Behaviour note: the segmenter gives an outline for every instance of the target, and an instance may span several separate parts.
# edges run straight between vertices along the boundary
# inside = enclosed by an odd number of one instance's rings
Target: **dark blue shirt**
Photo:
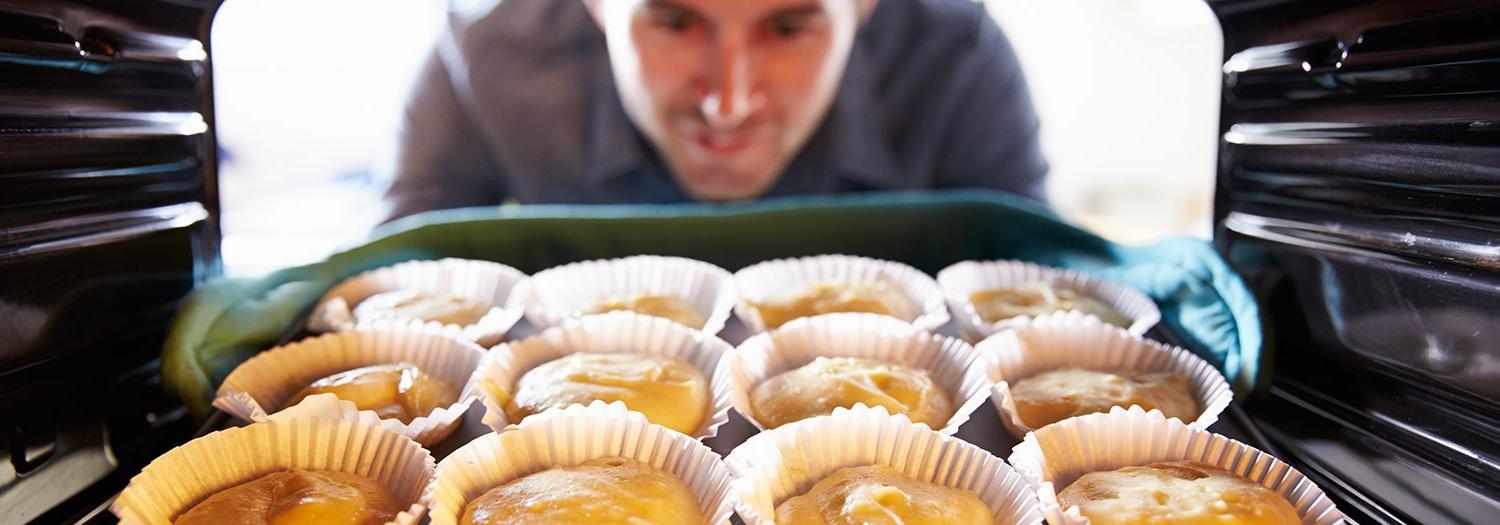
[[[455,6],[483,4],[480,8],[455,7],[449,17],[448,34],[437,43],[407,108],[395,165],[395,177],[387,194],[393,218],[431,209],[497,204],[512,199],[525,203],[670,203],[690,200],[625,114],[611,76],[603,36],[579,0],[513,0],[502,2],[454,2]],[[842,192],[964,187],[996,189],[1041,199],[1047,166],[1038,143],[1038,123],[1018,61],[1006,38],[981,5],[967,0],[882,0],[860,30],[836,98],[824,121],[769,191],[769,196]]]

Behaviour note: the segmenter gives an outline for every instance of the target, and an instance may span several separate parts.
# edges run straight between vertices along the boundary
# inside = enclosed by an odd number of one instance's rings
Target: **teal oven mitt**
[[[1128,247],[1112,243],[1066,223],[1031,201],[993,192],[953,191],[798,197],[732,204],[581,206],[552,205],[483,207],[431,212],[403,219],[377,230],[368,243],[336,254],[319,263],[282,270],[258,279],[220,279],[197,288],[179,310],[163,350],[163,379],[199,418],[208,413],[215,388],[235,366],[292,333],[315,301],[338,281],[358,273],[405,260],[454,257],[499,261],[529,274],[566,262],[641,254],[672,255],[704,260],[732,271],[766,259],[830,253],[850,254],[901,261],[933,275],[948,265],[965,260],[1020,259],[1084,272],[1143,291],[1159,305],[1164,323],[1184,345],[1220,368],[1242,394],[1255,384],[1263,356],[1257,306],[1244,284],[1207,242],[1181,237],[1146,246]]]

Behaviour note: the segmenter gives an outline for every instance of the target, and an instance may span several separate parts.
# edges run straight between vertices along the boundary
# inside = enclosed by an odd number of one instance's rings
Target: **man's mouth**
[[[759,135],[755,126],[743,126],[732,130],[722,130],[700,128],[683,130],[685,134],[699,151],[709,156],[722,158],[735,156],[745,152],[756,144]]]
[[[753,142],[749,133],[734,133],[728,134],[711,132],[699,134],[697,140],[699,147],[712,154],[719,156],[729,156],[737,154],[748,148]]]

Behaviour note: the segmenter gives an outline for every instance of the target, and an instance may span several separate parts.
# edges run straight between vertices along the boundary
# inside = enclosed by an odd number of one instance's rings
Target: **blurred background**
[[[386,182],[376,179],[392,156],[395,127],[417,67],[441,29],[447,2],[441,0],[226,0],[215,20],[212,35],[223,227],[223,259],[229,275],[255,275],[286,266],[314,262],[343,246],[361,241],[384,214],[379,198]],[[1217,142],[1221,39],[1215,18],[1202,0],[991,0],[985,2],[1019,53],[1041,119],[1043,145],[1052,167],[1047,191],[1054,207],[1066,217],[1109,238],[1130,244],[1183,234],[1208,238]]]

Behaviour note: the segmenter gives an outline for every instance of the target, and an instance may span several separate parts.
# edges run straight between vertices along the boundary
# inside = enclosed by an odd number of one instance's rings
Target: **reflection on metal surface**
[[[72,249],[111,243],[163,230],[184,228],[206,220],[210,216],[201,203],[192,202],[150,209],[83,216],[0,230],[0,260],[30,256],[53,251]]]
[[[1363,137],[1358,125],[1346,123],[1287,123],[1265,124],[1235,123],[1223,136],[1223,140],[1228,143],[1242,145],[1293,145],[1338,143],[1343,139]]]
[[[1479,523],[1500,510],[1500,501],[1486,495],[1483,482],[1461,481],[1442,475],[1444,460],[1432,461],[1414,453],[1415,449],[1401,442],[1400,435],[1379,431],[1365,421],[1343,417],[1359,413],[1362,407],[1345,406],[1343,410],[1329,410],[1336,402],[1324,398],[1304,396],[1310,391],[1295,385],[1272,388],[1270,395],[1252,408],[1257,422],[1285,447],[1284,457],[1296,458],[1302,471],[1340,499],[1341,510],[1358,512],[1364,516],[1359,523]],[[1329,428],[1326,421],[1337,421],[1339,426]]]
[[[58,456],[44,469],[38,470],[26,482],[53,487],[53,491],[41,497],[35,494],[17,493],[0,490],[0,509],[6,509],[0,516],[0,524],[22,524],[30,522],[72,494],[79,492],[108,475],[116,466],[99,433],[80,433],[73,436],[63,436],[62,443],[49,445],[64,448],[57,452]],[[13,483],[15,479],[0,472],[0,488]]]
[[[1319,60],[1328,55],[1331,49],[1339,46],[1339,42],[1330,38],[1322,38],[1261,46],[1243,50],[1232,54],[1222,68],[1226,75],[1291,68],[1310,69],[1309,60]]]
[[[1230,230],[1249,236],[1309,248],[1352,253],[1376,257],[1390,256],[1437,260],[1483,268],[1500,269],[1500,245],[1492,243],[1484,244],[1426,235],[1418,235],[1411,231],[1388,231],[1349,225],[1338,222],[1312,223],[1266,217],[1236,211],[1229,214],[1222,223]]]

